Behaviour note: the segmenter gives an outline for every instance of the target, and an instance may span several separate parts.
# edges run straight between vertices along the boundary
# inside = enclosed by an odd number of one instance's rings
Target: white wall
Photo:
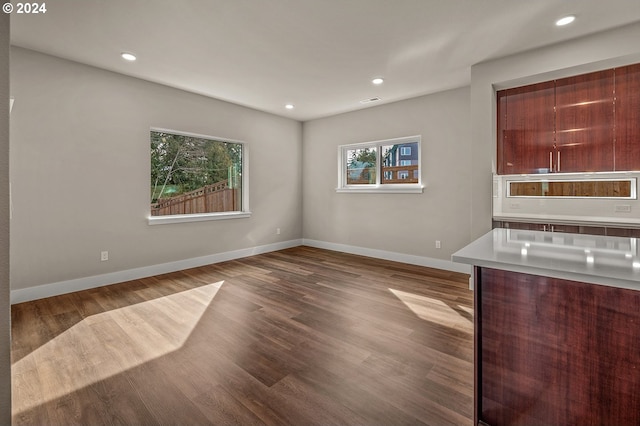
[[[640,62],[640,22],[631,25],[562,43],[475,65],[471,68],[471,125],[473,162],[471,188],[473,212],[471,230],[474,239],[489,230],[491,226],[491,211],[492,174],[496,169],[495,165],[496,151],[496,118],[495,90],[512,87],[605,69],[628,64]]]
[[[11,64],[11,91],[16,100],[11,120],[11,155],[14,217],[11,224],[11,289],[17,290],[168,263],[267,245],[304,240],[329,243],[334,248],[361,248],[371,255],[397,254],[435,262],[435,266],[450,267],[450,254],[491,228],[491,185],[495,159],[495,90],[640,61],[640,23],[634,25],[472,66],[472,86],[302,123],[14,47]],[[160,127],[247,141],[251,152],[250,186],[252,215],[251,219],[155,226],[147,226],[149,157],[148,128]],[[405,136],[422,134],[424,194],[337,194],[337,145]],[[99,253],[109,249],[110,261],[100,262]],[[442,240],[442,249],[435,249],[434,240]]]
[[[0,17],[0,149],[0,425],[11,425],[11,372],[10,349],[10,316],[9,243],[9,138],[9,74],[10,15],[2,13]]]
[[[469,242],[471,206],[470,199],[471,138],[469,123],[469,88],[466,87],[326,118],[305,122],[303,128],[303,226],[305,239],[340,245],[397,253],[448,262],[452,253]],[[422,135],[422,179],[426,186],[423,194],[368,194],[336,193],[338,173],[337,152],[339,145],[401,137],[413,135]],[[435,240],[442,241],[442,249],[435,249]]]
[[[13,195],[13,218],[11,224],[11,290],[83,278],[294,240],[301,239],[301,124],[296,121],[19,48],[11,48],[11,92],[15,100],[11,121],[11,176]],[[251,218],[165,225],[148,225],[150,189],[150,126],[239,140],[248,143],[250,162],[250,199]],[[101,250],[109,250],[109,262],[100,262]],[[281,235],[276,235],[276,227],[281,228]]]

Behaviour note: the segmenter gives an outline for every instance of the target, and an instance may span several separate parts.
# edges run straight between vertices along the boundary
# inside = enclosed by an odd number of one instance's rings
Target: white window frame
[[[411,154],[411,147],[401,147],[400,154],[402,156],[410,156]]]
[[[242,145],[242,211],[222,212],[176,215],[151,216],[151,211],[148,212],[148,225],[155,225],[182,223],[221,220],[247,218],[251,217],[251,212],[249,208],[249,150],[246,142],[225,138],[168,129],[152,127],[149,131],[159,132],[211,140],[216,141],[233,143]]]
[[[338,184],[335,192],[342,193],[422,193],[424,189],[422,174],[421,158],[422,154],[421,139],[419,134],[414,136],[404,137],[360,143],[344,145],[338,146]],[[418,143],[418,183],[406,184],[393,183],[391,184],[381,184],[382,171],[381,160],[381,146],[404,144],[402,143]],[[347,184],[347,176],[346,176],[348,160],[347,155],[348,150],[359,149],[365,148],[377,148],[376,180],[376,184]]]

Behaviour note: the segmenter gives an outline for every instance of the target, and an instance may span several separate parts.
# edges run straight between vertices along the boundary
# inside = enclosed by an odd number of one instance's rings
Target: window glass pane
[[[607,179],[580,180],[534,181],[513,181],[509,182],[508,197],[572,197],[617,198],[635,198],[635,186],[636,180],[632,179],[611,180]]]
[[[377,152],[376,148],[368,147],[369,148],[348,149],[346,150],[347,178],[347,184],[376,184],[376,172]]]
[[[243,147],[241,143],[236,143],[155,131],[151,131],[151,216],[196,214],[222,212],[242,211],[242,169]]]
[[[381,183],[390,184],[410,184],[419,182],[419,167],[418,146],[417,142],[406,143],[391,145],[382,145],[382,178]]]

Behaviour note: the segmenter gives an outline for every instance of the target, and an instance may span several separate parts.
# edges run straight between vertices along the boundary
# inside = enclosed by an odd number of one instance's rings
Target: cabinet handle
[[[550,151],[549,154],[549,171],[552,172],[553,172],[553,160],[552,151]]]
[[[559,150],[557,153],[557,170],[559,173],[560,169],[560,164],[561,154]]]

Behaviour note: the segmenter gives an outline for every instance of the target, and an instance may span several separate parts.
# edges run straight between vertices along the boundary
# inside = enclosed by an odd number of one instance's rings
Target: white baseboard
[[[11,304],[15,304],[28,301],[109,285],[147,277],[197,267],[284,249],[302,245],[302,239],[288,241],[259,246],[177,261],[104,274],[36,286],[23,289],[11,290]]]
[[[23,289],[11,290],[11,304],[15,304],[59,295],[128,281],[147,277],[246,257],[303,245],[330,250],[423,266],[456,272],[471,274],[471,266],[444,260],[367,248],[307,239],[297,239],[293,240],[199,257],[104,274],[36,286]]]
[[[462,273],[471,274],[471,266],[450,261],[426,257],[381,250],[341,244],[308,239],[302,240],[303,245],[364,256],[405,263],[415,265],[428,267]]]

